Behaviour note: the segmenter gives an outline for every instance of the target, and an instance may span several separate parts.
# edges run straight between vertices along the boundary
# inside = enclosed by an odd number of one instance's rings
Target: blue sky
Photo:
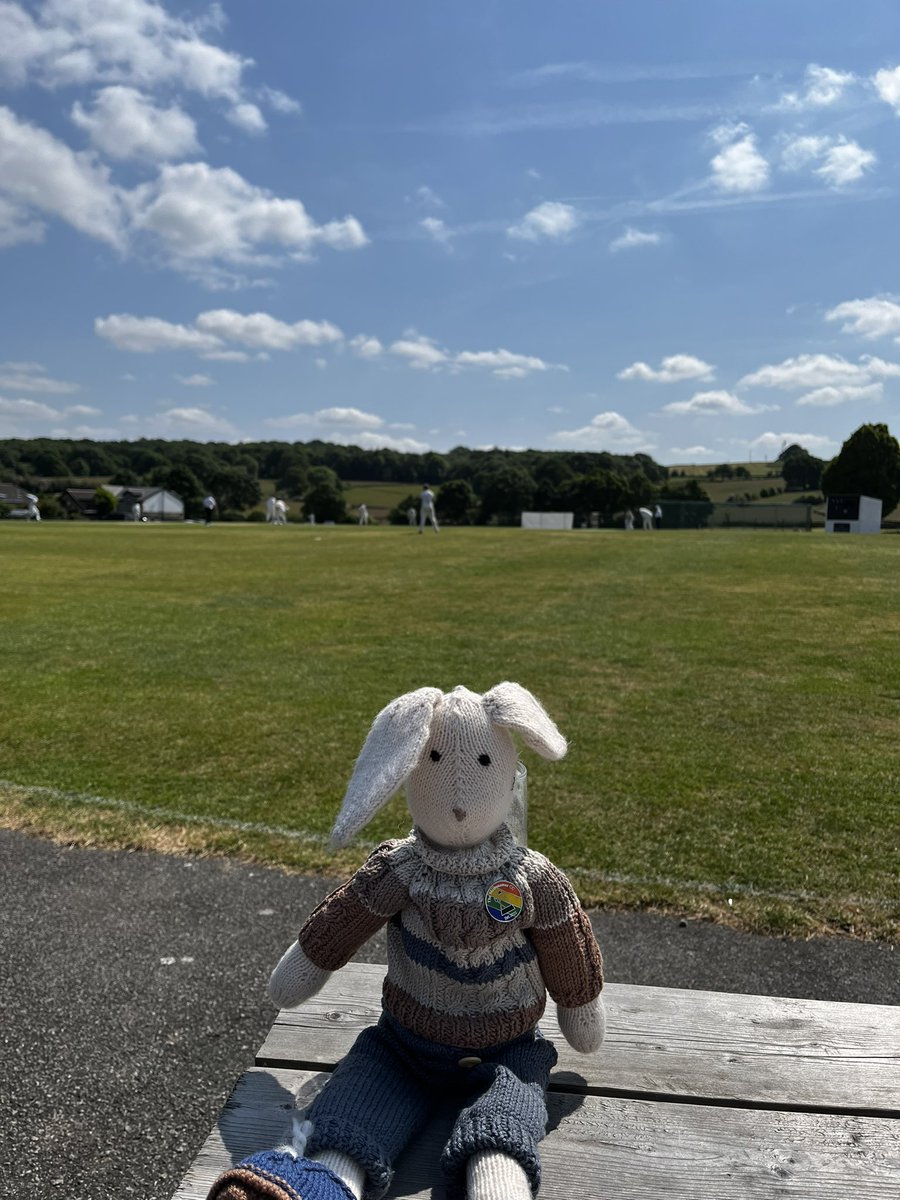
[[[900,426],[900,286],[896,231],[900,180],[900,7],[892,1],[638,0],[623,4],[498,0],[450,5],[407,0],[264,0],[210,4],[120,0],[0,0],[0,436],[325,440],[412,450],[491,446],[646,451],[665,464],[772,458],[791,440],[826,458],[865,420]]]

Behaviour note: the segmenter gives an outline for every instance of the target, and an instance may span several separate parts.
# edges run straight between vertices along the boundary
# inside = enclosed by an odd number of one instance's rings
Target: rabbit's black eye
[[[440,761],[442,756],[440,752],[433,748],[430,753],[430,757],[432,761],[436,762]]]
[[[491,760],[488,754],[484,753],[478,757],[478,761],[481,765],[486,766],[490,765]]]

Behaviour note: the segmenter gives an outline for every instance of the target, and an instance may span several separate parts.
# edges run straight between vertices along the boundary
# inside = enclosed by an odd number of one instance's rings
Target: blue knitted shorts
[[[444,1046],[416,1036],[384,1012],[376,1026],[365,1028],[306,1114],[314,1126],[306,1152],[311,1155],[323,1149],[341,1150],[363,1166],[367,1175],[366,1200],[378,1200],[388,1190],[397,1156],[427,1123],[438,1105],[450,1095],[464,1103],[440,1158],[450,1197],[464,1195],[466,1162],[480,1150],[495,1149],[514,1157],[525,1169],[535,1193],[540,1183],[540,1163],[537,1147],[547,1128],[545,1095],[551,1069],[557,1061],[556,1049],[537,1029],[510,1042],[486,1049]]]

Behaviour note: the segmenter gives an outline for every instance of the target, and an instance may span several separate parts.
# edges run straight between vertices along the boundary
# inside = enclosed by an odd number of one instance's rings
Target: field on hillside
[[[530,843],[568,869],[587,902],[666,908],[781,933],[831,929],[891,939],[900,935],[897,847],[900,843],[900,536],[845,538],[767,531],[529,533],[514,529],[449,529],[423,536],[404,528],[216,526],[3,522],[0,526],[2,653],[0,657],[1,823],[75,840],[230,854],[335,874],[362,860],[364,845],[334,856],[325,841],[357,753],[376,711],[396,695],[424,684],[485,690],[504,678],[516,679],[538,694],[571,742],[567,760],[547,765],[528,751]],[[369,842],[406,832],[405,808],[396,798],[364,835]]]

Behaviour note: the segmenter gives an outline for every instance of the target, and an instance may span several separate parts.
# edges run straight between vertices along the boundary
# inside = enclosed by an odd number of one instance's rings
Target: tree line
[[[348,481],[428,484],[439,489],[441,518],[452,523],[518,523],[521,511],[573,511],[578,522],[594,511],[604,517],[662,499],[710,502],[699,480],[679,478],[646,454],[618,455],[603,451],[475,450],[460,446],[445,453],[410,454],[388,449],[370,450],[320,441],[292,442],[204,443],[155,439],[104,441],[37,438],[0,440],[0,477],[42,495],[102,478],[113,484],[165,487],[183,499],[187,516],[200,515],[203,495],[212,492],[222,513],[240,516],[257,507],[262,496],[260,480],[273,480],[277,494],[301,504],[304,515],[315,514],[318,520],[349,520],[343,487]],[[862,493],[882,499],[885,516],[900,503],[900,448],[885,424],[861,425],[831,462],[817,458],[797,444],[786,447],[777,460],[787,490],[807,491],[821,487],[829,494]],[[391,514],[393,520],[406,521],[406,509],[418,501],[413,491]],[[723,464],[708,471],[708,478],[738,477],[737,469]]]

